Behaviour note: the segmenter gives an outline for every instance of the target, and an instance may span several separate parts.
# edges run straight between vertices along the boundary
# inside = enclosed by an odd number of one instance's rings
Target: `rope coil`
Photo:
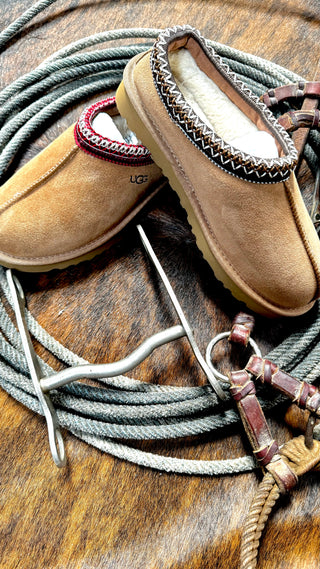
[[[105,379],[106,390],[78,383],[61,388],[53,397],[60,423],[81,439],[114,456],[156,469],[187,474],[220,475],[254,470],[257,464],[250,456],[218,461],[190,461],[146,453],[117,442],[116,439],[163,439],[193,435],[222,430],[228,425],[238,425],[239,418],[229,397],[223,409],[209,386],[186,388],[152,385],[125,377]],[[78,40],[53,54],[34,70],[24,75],[3,89],[0,95],[0,179],[4,182],[11,164],[44,123],[57,117],[72,104],[93,95],[117,88],[125,65],[136,54],[146,50],[160,30],[135,28],[109,31]],[[0,385],[12,396],[33,411],[39,413],[39,406],[30,378],[19,335],[2,302],[0,308]],[[314,311],[311,325],[289,337],[267,356],[278,362],[280,366],[311,383],[320,376],[320,351],[319,336],[320,312],[318,304]],[[215,42],[210,42],[217,52],[240,78],[259,96],[270,88],[304,79],[290,71],[265,60],[239,51]],[[63,346],[43,329],[27,311],[28,326],[31,333],[46,349],[67,365],[89,363]],[[0,34],[1,49],[25,24],[56,0],[43,0],[37,3]],[[305,149],[305,157],[312,171],[316,172],[320,150],[320,135],[311,133]],[[112,41],[120,42],[136,38],[140,43],[82,52],[94,46]],[[4,271],[0,267],[0,286],[9,303],[11,302]],[[280,396],[273,401],[261,399],[263,408],[268,410],[285,400]],[[46,376],[54,371],[39,357],[39,362]],[[315,435],[320,437],[320,428],[315,428]]]

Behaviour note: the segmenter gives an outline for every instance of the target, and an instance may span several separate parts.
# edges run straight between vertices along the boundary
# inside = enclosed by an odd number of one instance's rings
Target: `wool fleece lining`
[[[92,120],[92,127],[95,132],[100,135],[106,138],[122,143],[137,145],[141,144],[133,132],[128,128],[126,120],[120,116],[112,117],[107,113],[103,112],[99,112]]]
[[[171,70],[177,84],[187,102],[206,125],[227,143],[248,154],[262,158],[275,158],[279,156],[276,144],[272,135],[259,129],[228,97],[198,66],[188,49],[183,48],[179,50],[170,52],[168,56]]]

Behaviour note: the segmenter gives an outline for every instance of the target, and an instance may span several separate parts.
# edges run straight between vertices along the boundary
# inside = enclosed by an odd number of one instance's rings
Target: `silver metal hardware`
[[[63,467],[66,463],[66,459],[63,439],[60,430],[59,424],[54,407],[49,396],[43,393],[40,383],[40,380],[43,375],[37,356],[34,350],[28,329],[25,317],[25,310],[26,304],[24,292],[19,281],[9,268],[6,273],[8,283],[12,297],[14,309],[23,347],[34,388],[47,423],[49,442],[52,457],[55,463],[59,467]]]
[[[6,273],[8,283],[12,297],[17,323],[34,388],[47,423],[50,449],[55,464],[60,468],[66,464],[64,445],[55,409],[48,394],[50,390],[55,389],[79,379],[85,378],[89,379],[110,378],[127,372],[134,368],[150,355],[153,350],[169,342],[186,336],[196,357],[198,362],[206,375],[210,384],[221,399],[225,399],[226,396],[216,377],[216,375],[204,359],[195,340],[189,323],[166,275],[149,242],[141,225],[137,226],[141,240],[165,287],[172,302],[181,324],[170,327],[151,336],[146,340],[128,356],[116,362],[105,364],[91,364],[81,365],[65,369],[45,378],[33,347],[25,316],[26,301],[21,284],[9,268]]]
[[[316,423],[316,417],[310,413],[306,427],[305,434],[305,445],[308,449],[312,449],[314,444],[314,430]]]
[[[46,377],[40,380],[40,387],[44,393],[83,378],[89,379],[110,378],[128,372],[138,365],[151,354],[154,349],[171,341],[184,337],[186,334],[182,326],[177,325],[153,335],[146,340],[133,352],[128,356],[116,362],[105,364],[88,364],[80,365],[60,371],[51,376]]]
[[[219,334],[212,339],[209,343],[206,350],[206,361],[211,370],[215,377],[225,383],[230,384],[230,381],[228,377],[217,370],[214,366],[212,362],[212,351],[216,344],[220,341],[230,336],[231,332],[227,331]],[[254,355],[261,357],[261,352],[258,346],[254,340],[250,336],[248,344],[253,348]]]
[[[191,327],[174,292],[172,287],[160,263],[153,250],[141,225],[136,226],[143,244],[149,257],[156,269],[165,287],[182,325],[185,331],[185,332],[195,356],[196,357],[208,380],[218,396],[222,399],[226,398],[225,394],[202,355],[193,335]]]

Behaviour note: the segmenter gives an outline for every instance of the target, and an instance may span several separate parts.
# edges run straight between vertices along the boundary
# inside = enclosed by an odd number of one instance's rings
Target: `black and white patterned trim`
[[[194,144],[212,161],[221,168],[238,177],[249,181],[261,183],[275,183],[287,179],[297,163],[298,156],[297,151],[291,138],[266,106],[230,69],[197,30],[187,24],[186,26],[174,26],[163,31],[158,37],[151,55],[151,68],[155,85],[168,113],[171,118]],[[187,102],[178,87],[171,71],[168,56],[168,47],[173,41],[188,37],[192,37],[201,47],[214,66],[243,99],[258,113],[264,123],[279,143],[284,152],[284,156],[272,159],[259,158],[247,154],[227,143],[206,125]]]

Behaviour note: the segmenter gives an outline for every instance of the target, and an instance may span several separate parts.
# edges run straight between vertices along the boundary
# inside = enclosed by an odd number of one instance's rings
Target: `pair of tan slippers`
[[[41,271],[64,267],[95,255],[137,214],[163,185],[166,177],[186,210],[199,247],[217,277],[234,295],[255,311],[270,316],[297,316],[309,310],[319,296],[320,280],[320,243],[299,191],[294,172],[297,160],[297,152],[291,139],[264,104],[234,75],[199,33],[189,25],[163,30],[151,50],[132,59],[126,67],[123,80],[114,98],[94,104],[83,112],[79,120],[47,148],[16,173],[0,190],[0,264],[25,271]]]

